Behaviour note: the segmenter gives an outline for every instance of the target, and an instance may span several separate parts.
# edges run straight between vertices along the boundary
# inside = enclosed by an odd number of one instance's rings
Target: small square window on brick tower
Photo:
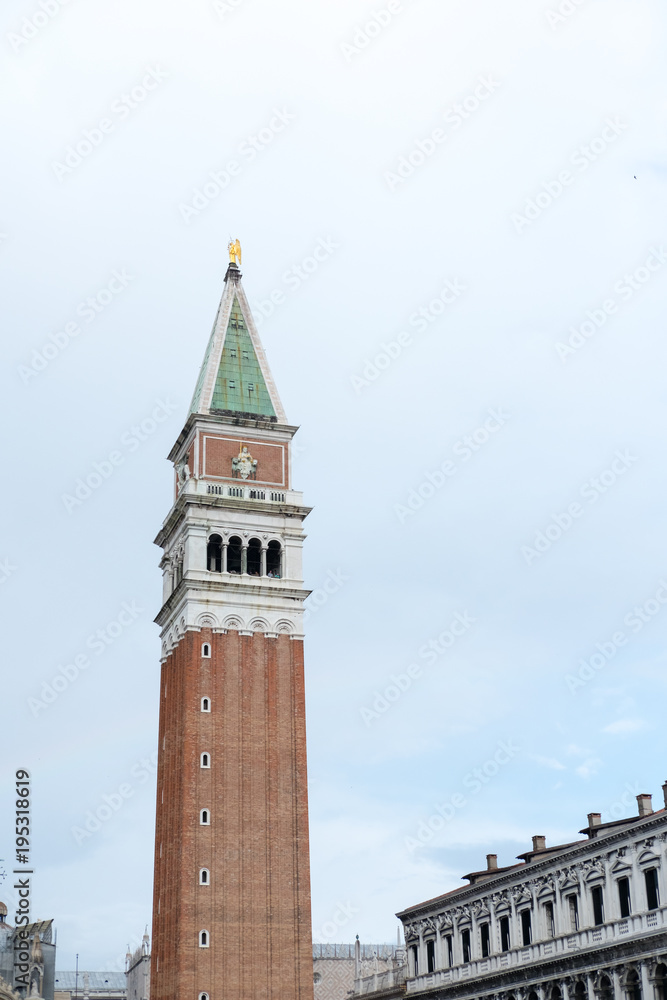
[[[287,422],[241,282],[239,242],[232,243],[224,289],[186,423],[169,456],[175,470],[173,506],[155,542],[163,549],[164,603],[156,619],[161,629],[162,655],[151,988],[151,1000],[195,998],[218,1000],[313,1000],[303,648],[304,587],[302,577],[303,522],[309,511],[291,483],[290,447],[297,428]]]

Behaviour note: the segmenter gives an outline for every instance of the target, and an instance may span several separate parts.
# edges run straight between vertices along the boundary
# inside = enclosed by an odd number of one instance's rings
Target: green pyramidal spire
[[[241,283],[241,274],[236,264],[230,264],[225,280],[225,288],[198,380],[190,409],[191,413],[223,413],[253,416],[285,423],[286,419],[268,365]]]
[[[268,417],[276,417],[276,415],[252,341],[237,298],[235,295],[227,328],[222,355],[210,406],[211,410],[222,410],[260,415]]]

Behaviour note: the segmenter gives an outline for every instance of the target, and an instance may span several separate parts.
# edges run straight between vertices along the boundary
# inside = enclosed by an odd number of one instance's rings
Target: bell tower
[[[303,522],[309,511],[291,482],[290,444],[297,428],[288,424],[241,284],[239,241],[230,244],[230,259],[222,297],[185,426],[168,458],[174,465],[174,504],[155,542],[163,549],[164,603],[155,621],[161,626],[162,649],[151,987],[152,1000],[313,1000],[303,649],[303,603],[308,594],[302,583]]]

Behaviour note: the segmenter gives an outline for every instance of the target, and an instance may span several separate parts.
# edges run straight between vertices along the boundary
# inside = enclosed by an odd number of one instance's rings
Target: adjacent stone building
[[[314,1000],[347,1000],[354,991],[354,981],[362,977],[378,977],[404,965],[405,953],[403,947],[384,944],[361,944],[358,939],[354,944],[313,944],[313,966]]]
[[[487,869],[464,876],[470,884],[399,912],[404,929],[408,960],[398,975],[393,971],[378,977],[360,976],[355,983],[355,993],[368,998],[413,997],[437,1000],[667,1000],[667,789],[664,785],[665,807],[654,813],[650,795],[638,795],[638,815],[603,823],[600,814],[589,814],[583,840],[548,847],[543,836],[534,836],[532,849],[519,856],[519,863],[498,868],[496,855],[487,855]]]
[[[54,1000],[125,1000],[125,973],[112,971],[93,972],[78,970],[80,971],[57,971],[55,980],[56,990]]]
[[[151,958],[150,939],[146,930],[141,944],[133,953],[129,951],[126,955],[126,972],[125,970],[127,1000],[150,1000],[150,972]]]
[[[7,922],[7,906],[0,902],[0,988],[10,995],[15,991],[17,995],[25,997],[29,995],[47,1000],[54,1000],[55,957],[56,947],[53,938],[53,920],[32,922],[19,929],[25,932],[25,946],[20,950],[16,947],[18,930]]]

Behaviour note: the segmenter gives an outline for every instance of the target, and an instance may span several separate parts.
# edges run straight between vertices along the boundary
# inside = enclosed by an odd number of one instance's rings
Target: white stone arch
[[[245,629],[245,625],[242,619],[237,615],[227,616],[223,622],[223,628],[227,630],[241,631]]]
[[[282,634],[290,634],[290,635],[295,633],[295,627],[293,622],[287,619],[281,619],[276,622],[274,629],[277,633]]]
[[[268,621],[262,618],[254,618],[249,624],[248,629],[254,632],[260,632],[265,633],[269,631],[270,627]]]
[[[218,628],[218,620],[212,613],[205,613],[198,616],[196,623],[199,628]]]

